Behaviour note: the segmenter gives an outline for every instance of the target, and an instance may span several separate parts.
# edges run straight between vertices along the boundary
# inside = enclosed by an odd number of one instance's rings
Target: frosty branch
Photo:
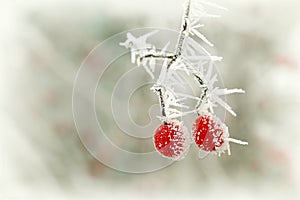
[[[155,46],[147,42],[147,39],[159,31],[156,30],[139,37],[135,37],[131,33],[127,33],[127,40],[119,44],[131,50],[131,61],[139,66],[143,66],[152,79],[156,79],[154,75],[157,60],[162,60],[163,64],[160,68],[160,73],[154,85],[151,89],[159,98],[162,116],[160,118],[163,123],[157,130],[154,136],[156,148],[162,155],[171,159],[178,160],[182,158],[190,144],[188,134],[180,133],[185,129],[182,122],[177,119],[190,114],[197,114],[198,116],[194,125],[193,136],[194,141],[200,149],[200,152],[213,153],[219,155],[227,150],[230,155],[229,141],[230,142],[246,145],[247,143],[229,137],[228,127],[215,115],[213,107],[219,106],[223,108],[234,116],[237,115],[228,104],[221,98],[222,96],[237,93],[244,93],[243,89],[234,89],[220,88],[215,85],[218,80],[218,74],[213,71],[217,61],[222,61],[221,57],[212,56],[198,41],[193,38],[194,36],[210,46],[214,45],[198,30],[205,25],[200,24],[200,19],[206,17],[218,17],[218,15],[207,13],[203,6],[208,6],[219,9],[224,9],[224,8],[212,3],[200,0],[186,0],[181,27],[175,51],[171,53],[166,52],[169,43],[161,50],[157,50]],[[200,96],[195,96],[185,93],[178,92],[178,87],[186,88],[187,82],[180,73],[184,73],[189,76],[193,76],[200,86],[202,92]],[[191,100],[196,101],[194,108],[190,110],[184,103],[187,100]],[[160,141],[163,134],[168,134],[169,141]],[[168,146],[167,151],[160,149],[171,142],[176,146]],[[172,142],[170,138],[181,136]],[[174,150],[173,154],[168,154]]]

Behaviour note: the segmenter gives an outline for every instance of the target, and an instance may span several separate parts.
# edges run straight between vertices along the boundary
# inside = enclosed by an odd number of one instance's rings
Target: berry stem
[[[167,73],[171,65],[176,62],[178,58],[182,55],[183,45],[184,45],[184,41],[189,34],[188,32],[189,20],[191,8],[191,0],[188,0],[187,5],[185,9],[180,32],[179,38],[176,47],[176,52],[172,54],[162,53],[158,52],[150,54],[147,54],[140,58],[140,62],[141,61],[145,58],[164,59],[170,59],[170,60],[167,66]],[[197,103],[195,109],[197,112],[198,116],[200,115],[199,110],[200,107],[204,101],[206,97],[208,92],[208,88],[204,82],[200,77],[195,74],[194,75],[200,84],[200,87],[203,88],[202,93],[200,97],[200,99]],[[163,117],[166,117],[166,115],[164,97],[164,92],[162,87],[161,87],[157,90],[158,96],[159,94],[161,111]]]
[[[161,112],[163,117],[166,117],[165,105],[164,98],[164,94],[163,94],[164,92],[162,87],[160,87],[157,91],[159,95],[160,101]],[[168,124],[167,123],[164,119],[164,124]]]
[[[199,109],[202,104],[204,101],[206,97],[208,92],[208,88],[206,84],[204,82],[198,75],[194,74],[194,75],[198,81],[200,85],[201,88],[203,88],[202,93],[200,97],[200,99],[197,103],[195,109],[197,112],[198,117],[200,114]]]

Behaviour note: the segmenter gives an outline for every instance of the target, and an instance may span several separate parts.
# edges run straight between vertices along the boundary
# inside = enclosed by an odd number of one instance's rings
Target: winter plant
[[[154,45],[147,42],[147,39],[159,31],[154,31],[142,36],[136,37],[127,32],[127,41],[119,44],[131,50],[131,62],[143,67],[153,80],[155,79],[155,83],[151,89],[159,98],[162,116],[158,118],[163,122],[156,130],[153,137],[155,149],[164,157],[174,160],[180,160],[186,155],[191,143],[195,143],[199,148],[199,157],[202,158],[209,154],[215,154],[220,155],[226,151],[230,154],[229,142],[245,145],[248,143],[241,141],[229,137],[228,127],[219,118],[214,111],[216,107],[221,106],[234,116],[237,115],[232,109],[222,98],[222,96],[235,93],[244,93],[243,89],[232,89],[220,88],[216,86],[218,75],[212,71],[217,62],[222,60],[222,57],[213,56],[201,45],[193,38],[197,37],[208,45],[214,46],[198,29],[204,26],[200,22],[202,18],[219,16],[207,13],[204,8],[206,6],[214,7],[220,9],[226,9],[222,7],[212,3],[199,0],[187,0],[184,5],[184,15],[182,20],[182,24],[175,52],[171,53],[166,51],[168,44],[161,50],[157,50]],[[180,92],[179,93],[178,86],[185,87],[187,84],[181,73],[194,77],[194,80],[198,82],[202,92],[200,96],[194,96]],[[197,115],[193,127],[191,136],[182,121],[182,117],[190,114]],[[157,79],[154,74],[158,60],[161,60],[160,73]],[[190,109],[183,103],[190,99],[195,101],[195,107]]]

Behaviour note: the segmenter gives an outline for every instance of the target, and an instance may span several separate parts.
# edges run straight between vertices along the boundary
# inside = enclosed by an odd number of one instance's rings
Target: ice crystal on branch
[[[148,43],[147,39],[159,31],[153,31],[141,36],[134,36],[130,33],[127,34],[127,40],[119,44],[131,50],[131,62],[143,67],[152,79],[156,79],[156,82],[151,89],[159,98],[161,109],[161,116],[159,117],[165,125],[175,120],[180,120],[184,115],[197,114],[198,117],[194,125],[193,136],[194,141],[203,152],[210,153],[216,153],[219,155],[227,150],[230,155],[229,142],[232,142],[244,145],[248,143],[242,141],[230,138],[228,128],[214,113],[214,108],[219,106],[222,107],[234,116],[236,115],[232,108],[221,98],[222,96],[237,93],[244,93],[245,91],[241,89],[234,89],[220,88],[215,85],[218,80],[218,74],[212,70],[216,67],[216,63],[221,61],[223,57],[213,56],[195,39],[201,40],[209,46],[214,46],[199,30],[204,26],[201,22],[203,18],[210,17],[219,17],[219,15],[207,12],[205,8],[209,7],[226,10],[226,9],[213,3],[199,0],[187,0],[184,4],[184,12],[181,29],[176,48],[175,53],[167,53],[166,50],[169,44],[168,42],[163,49],[158,51],[154,44]],[[184,73],[188,76],[193,76],[202,91],[201,96],[195,96],[188,94],[182,93],[178,88],[186,89],[187,85],[185,78],[181,75]],[[158,78],[154,76],[157,60],[163,61],[160,67],[160,73]],[[187,100],[191,100],[195,101],[195,107],[190,108],[183,103]]]

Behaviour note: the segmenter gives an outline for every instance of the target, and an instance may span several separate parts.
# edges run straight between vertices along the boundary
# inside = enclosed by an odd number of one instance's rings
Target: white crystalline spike
[[[168,83],[167,85],[164,85],[165,88],[167,92],[174,94],[175,92],[174,93],[174,88],[170,87]]]
[[[196,29],[194,28],[199,28],[204,27],[204,24],[201,24],[199,19],[192,19],[190,23],[190,27]]]
[[[194,56],[185,56],[187,57],[182,60],[186,63],[187,62],[191,62],[189,63],[193,65],[193,68],[196,68],[197,65],[204,65],[202,64],[206,61],[201,59],[196,59],[198,58]]]
[[[200,20],[198,19],[194,19],[190,20],[190,26],[193,27],[199,24],[200,24]],[[202,24],[201,23],[201,25],[202,25]],[[204,26],[204,25],[203,24],[203,26]]]
[[[138,67],[141,66],[141,61],[142,60],[138,59],[137,58],[136,63]]]
[[[195,41],[189,38],[189,42],[188,40],[187,45],[188,46],[189,46],[191,52],[192,50],[192,54],[187,54],[187,56],[199,56],[203,55],[207,56],[206,51],[202,46],[197,43],[195,43]]]
[[[194,64],[190,62],[190,63],[187,64],[187,66],[191,73],[195,73],[193,72],[197,71],[197,65]]]
[[[155,69],[156,61],[155,59],[150,59],[149,62],[150,69],[154,74]]]
[[[126,48],[131,48],[132,46],[132,42],[135,38],[132,34],[128,32],[127,34],[127,38],[125,42],[123,42],[119,43],[120,46],[124,46]]]
[[[184,51],[188,58],[188,56],[194,56],[195,54],[194,50],[189,46],[187,46]]]
[[[211,62],[209,63],[207,72],[206,77],[205,75],[206,80],[210,80],[212,75],[213,70],[213,66],[214,62],[213,61],[209,61]]]
[[[190,72],[186,65],[182,64],[181,66],[183,67],[181,69],[188,75],[190,75]]]
[[[174,63],[170,66],[170,68],[169,68],[169,73],[173,73],[173,71],[176,71],[180,69],[180,65],[177,64],[176,63]],[[172,71],[172,72],[171,72]]]
[[[197,26],[200,27],[204,27],[204,24],[201,24],[201,20],[199,19],[192,19],[194,18],[190,19],[190,26],[193,27]]]
[[[162,116],[155,116],[162,122],[168,121],[168,119],[166,117]]]
[[[147,43],[147,38],[158,32],[158,30],[155,30],[142,36],[138,37],[133,36],[131,33],[127,33],[127,40],[125,42],[121,43],[120,44],[120,45],[125,47],[131,50],[132,55],[134,50],[135,51],[139,49],[144,49],[151,48],[156,49],[153,46],[153,45]],[[135,61],[135,59],[132,59],[133,64]]]
[[[184,101],[188,98],[185,97],[181,98],[176,99],[176,103],[177,102],[179,103]]]
[[[187,59],[185,60],[189,60],[191,62],[195,62],[199,64],[203,62],[207,62],[205,64],[209,61],[220,61],[224,58],[220,57],[214,56],[206,56],[190,55],[186,55],[186,57]]]
[[[213,94],[213,95],[218,97],[220,96],[215,93],[219,90],[219,87],[215,87],[210,90],[211,94]]]
[[[172,68],[175,70],[179,70],[184,71],[188,76],[190,74],[189,70],[185,64],[181,62],[176,62],[173,66],[172,64]]]
[[[184,52],[186,56],[197,56],[195,48],[192,44],[191,42],[184,42],[184,47],[183,52]]]
[[[195,67],[197,66],[191,64],[188,60],[184,59],[181,61],[183,62],[182,65],[183,65],[187,68],[185,69],[188,69],[189,73],[188,76],[190,73],[194,73],[196,71]]]
[[[181,114],[169,114],[168,119],[175,119],[181,117]]]
[[[203,55],[201,54],[200,54],[198,50],[200,49],[195,49],[195,47],[190,44],[191,43],[185,42],[182,54],[184,55],[183,59],[186,58],[188,60],[190,60],[190,58],[196,57],[200,55]],[[189,34],[192,35],[193,37],[193,34]]]
[[[202,55],[211,56],[211,54],[204,48],[198,43],[193,39],[192,38],[188,38],[186,41],[186,44],[190,46],[194,49],[198,51],[199,54],[197,55]]]
[[[149,74],[152,79],[154,79],[154,75],[151,71],[147,65],[146,63],[145,65],[143,65],[144,68],[148,74]]]
[[[165,53],[167,50],[170,44],[170,42],[168,42],[163,48],[161,51],[163,53]]]
[[[176,80],[180,83],[185,83],[184,79],[183,79],[179,73],[175,73],[174,76]]]
[[[176,82],[172,82],[175,80],[171,77],[168,77],[165,82],[165,86],[169,86],[167,87],[174,89],[174,84],[176,84]]]
[[[194,20],[192,19],[207,18],[220,18],[221,16],[222,15],[210,14],[208,13],[203,10],[200,9],[202,8],[196,8],[191,12],[191,16],[190,19]]]
[[[188,57],[191,59],[199,60],[199,62],[202,61],[206,60],[205,61],[211,60],[211,57],[209,56],[195,56],[193,57]]]
[[[147,39],[153,35],[159,32],[159,30],[155,30],[153,31],[148,33],[144,35],[139,37],[138,39],[141,41],[146,42]]]
[[[223,57],[213,56],[211,56],[211,60],[214,61],[222,61],[223,59]]]
[[[248,145],[248,142],[243,141],[232,138],[224,138],[225,141],[231,142],[242,145]]]
[[[210,2],[206,1],[198,1],[201,2],[203,4],[205,4],[212,7],[223,10],[226,10],[227,12],[228,9],[215,3]]]
[[[142,65],[145,66],[147,65],[148,61],[149,60],[145,59],[142,61]]]
[[[169,119],[174,119],[179,118],[184,116],[182,112],[178,114],[176,113],[170,113],[168,116]]]
[[[172,90],[167,90],[165,93],[167,97],[170,101],[176,101],[176,96],[174,91]]]
[[[177,103],[180,104],[182,106],[182,108],[184,108],[184,109],[189,109],[190,108],[189,106],[185,105],[182,102]],[[181,104],[180,103],[181,103]]]
[[[172,81],[168,84],[172,87],[177,86],[183,89],[185,89],[186,85],[188,85],[188,83],[182,83],[178,81],[177,82],[177,78],[176,80],[173,76],[170,80]]]
[[[226,89],[220,89],[216,90],[215,94],[219,96],[223,95],[227,95],[237,93],[244,93],[246,92],[242,89],[236,89],[238,88],[234,89],[228,89],[224,88]]]
[[[176,78],[173,76],[168,76],[168,79],[169,83],[167,84],[171,85],[169,84],[181,83],[179,82],[178,82]]]
[[[184,9],[186,9],[189,3],[189,0],[185,0],[183,4]]]
[[[156,53],[156,48],[153,44],[152,47],[150,51],[152,53]]]
[[[216,105],[210,101],[208,101],[209,108],[212,114],[213,112],[214,114],[214,107],[216,107]]]
[[[199,62],[197,66],[198,70],[200,74],[200,77],[205,77],[203,76],[204,72],[204,67],[207,63],[207,61],[202,61],[204,62]]]
[[[195,112],[201,113],[202,112],[207,112],[210,108],[212,106],[207,103],[202,103],[198,109],[199,110],[195,110]]]
[[[168,60],[166,59],[165,59],[162,66],[160,74],[158,80],[158,82],[163,83],[166,77],[167,71],[167,64]]]
[[[204,12],[204,10],[203,6],[200,2],[194,1],[192,1],[191,4],[192,12],[196,13],[200,13]]]
[[[209,81],[208,86],[209,88],[213,88],[214,83],[217,81],[217,74],[215,74]]]
[[[181,108],[185,108],[188,109],[189,107],[185,105],[183,103],[182,104],[180,99],[176,99],[174,103],[171,105],[173,106]]]
[[[200,100],[200,98],[190,95],[181,93],[177,93],[178,96],[181,96],[189,99]]]
[[[202,40],[210,46],[214,47],[212,46],[215,46],[202,34],[197,30],[195,29],[190,30],[193,32],[191,33],[194,33],[196,35]]]
[[[197,29],[205,26],[202,24],[197,24],[193,26],[192,25],[192,29]]]
[[[136,54],[132,49],[131,52],[131,62],[134,63],[135,63],[136,59]]]
[[[183,104],[175,103],[174,103],[171,105],[175,107],[182,108],[189,109],[189,107]]]
[[[236,114],[228,104],[218,97],[216,95],[215,100],[215,102],[222,106],[223,107],[231,114],[236,117]]]
[[[229,142],[226,144],[227,148],[226,146],[228,154],[230,157],[231,153],[230,146]]]
[[[178,110],[173,108],[169,108],[168,111],[176,114],[182,114],[182,112]]]
[[[143,60],[142,65],[146,71],[150,76],[153,80],[154,79],[154,75],[150,69],[147,63],[147,60]]]
[[[170,78],[176,73],[177,73],[177,70],[178,66],[174,64],[175,65],[171,65],[168,69],[167,73],[167,77]]]

